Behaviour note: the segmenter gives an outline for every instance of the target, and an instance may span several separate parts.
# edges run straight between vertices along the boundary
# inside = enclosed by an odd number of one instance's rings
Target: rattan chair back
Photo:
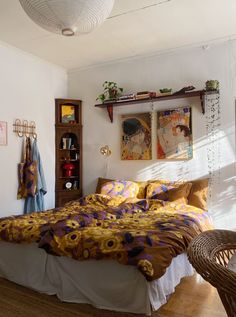
[[[236,317],[236,272],[233,271],[227,268],[228,263],[233,254],[236,252],[236,232],[227,230],[211,230],[202,233],[194,239],[192,241],[188,249],[188,257],[190,262],[196,270],[204,279],[217,288],[219,295],[227,313],[228,317]]]

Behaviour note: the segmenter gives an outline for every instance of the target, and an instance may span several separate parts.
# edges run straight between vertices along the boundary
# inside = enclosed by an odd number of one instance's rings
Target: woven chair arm
[[[196,270],[203,278],[209,282],[218,289],[226,292],[236,297],[236,273],[226,267],[227,263],[221,256],[221,259],[224,263],[224,265],[217,263],[217,260],[220,256],[220,252],[225,250],[235,252],[236,248],[236,232],[232,231],[224,230],[210,230],[203,233],[193,239],[189,246],[188,251],[188,257],[190,262]]]

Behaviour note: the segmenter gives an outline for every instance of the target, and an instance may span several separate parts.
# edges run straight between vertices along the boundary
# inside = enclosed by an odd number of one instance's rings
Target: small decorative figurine
[[[75,169],[75,165],[70,162],[65,163],[63,166],[64,171],[65,169],[65,177],[71,177],[72,175],[73,170]]]
[[[65,183],[65,188],[69,190],[73,189],[72,188],[72,182],[68,181]]]

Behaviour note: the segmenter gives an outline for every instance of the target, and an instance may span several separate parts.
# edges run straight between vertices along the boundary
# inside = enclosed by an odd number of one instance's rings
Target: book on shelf
[[[128,94],[120,96],[118,99],[109,99],[104,101],[103,103],[109,104],[110,103],[120,102],[124,101],[133,100],[135,99],[135,94],[133,93],[129,94]]]
[[[139,91],[141,92],[137,92],[136,95],[136,96],[141,95],[145,95],[151,93],[148,91]]]
[[[129,93],[131,94],[126,94],[119,97],[118,100],[119,101],[131,100],[135,99],[135,94],[133,93]]]
[[[146,99],[150,98],[150,95],[148,94],[144,94],[142,95],[136,95],[136,98],[137,100],[142,99]]]
[[[144,91],[142,92],[137,92],[136,97],[136,99],[144,99],[156,97],[156,92]]]
[[[164,92],[166,93],[157,92],[156,95],[156,97],[160,97],[165,96],[172,95],[172,92]]]

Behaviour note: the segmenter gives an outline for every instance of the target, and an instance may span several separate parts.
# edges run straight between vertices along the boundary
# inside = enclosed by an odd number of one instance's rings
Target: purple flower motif
[[[134,240],[134,238],[131,233],[127,232],[126,232],[124,236],[126,244],[127,243],[132,243]]]
[[[161,185],[161,188],[163,192],[168,192],[168,187],[164,185]]]

